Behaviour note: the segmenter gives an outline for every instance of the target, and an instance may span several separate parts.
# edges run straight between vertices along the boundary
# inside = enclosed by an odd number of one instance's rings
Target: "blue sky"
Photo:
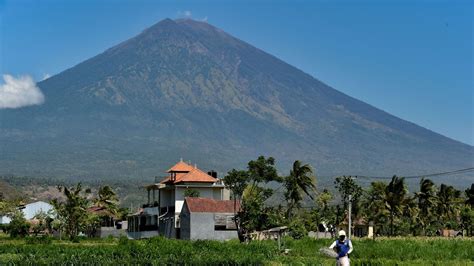
[[[54,75],[83,61],[139,33],[145,28],[165,18],[175,18],[190,16],[195,19],[204,20],[247,42],[272,54],[297,67],[339,90],[395,115],[465,143],[474,144],[473,19],[473,1],[243,1],[162,1],[62,0],[0,0],[0,74],[29,75],[39,81],[46,75]]]

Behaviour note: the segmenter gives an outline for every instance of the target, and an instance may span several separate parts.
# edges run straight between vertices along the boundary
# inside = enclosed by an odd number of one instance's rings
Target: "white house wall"
[[[46,215],[51,209],[52,211],[53,207],[51,204],[44,202],[40,201],[25,205],[25,207],[22,211],[24,215],[25,219],[29,220],[33,219],[34,216],[41,212],[44,212]]]

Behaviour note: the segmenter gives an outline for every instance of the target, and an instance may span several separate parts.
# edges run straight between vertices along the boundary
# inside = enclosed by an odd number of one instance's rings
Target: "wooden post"
[[[281,231],[279,231],[278,234],[278,246],[280,252],[281,250]]]

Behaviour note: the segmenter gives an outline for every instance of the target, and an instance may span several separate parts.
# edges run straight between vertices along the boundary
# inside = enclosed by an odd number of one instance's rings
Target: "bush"
[[[127,236],[122,235],[120,236],[118,241],[119,245],[124,245],[128,244],[129,240],[130,241]]]
[[[304,222],[298,219],[296,219],[292,221],[289,226],[289,234],[292,238],[296,239],[300,239],[306,236],[307,236],[308,233],[304,224]]]
[[[48,236],[44,235],[42,236],[38,236],[26,237],[25,239],[25,243],[28,244],[51,244],[52,242],[52,238]]]
[[[24,237],[29,234],[28,233],[30,225],[26,220],[23,215],[24,214],[20,211],[15,211],[13,214],[12,219],[9,225],[8,226],[8,231],[11,237]]]

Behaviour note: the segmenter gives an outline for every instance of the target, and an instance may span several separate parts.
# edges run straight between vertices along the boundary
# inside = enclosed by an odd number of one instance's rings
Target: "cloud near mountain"
[[[30,76],[21,76],[16,78],[10,75],[7,74],[3,75],[4,83],[0,85],[0,109],[13,108],[19,108],[34,105],[38,105],[44,103],[45,98],[43,94],[34,81]]]

